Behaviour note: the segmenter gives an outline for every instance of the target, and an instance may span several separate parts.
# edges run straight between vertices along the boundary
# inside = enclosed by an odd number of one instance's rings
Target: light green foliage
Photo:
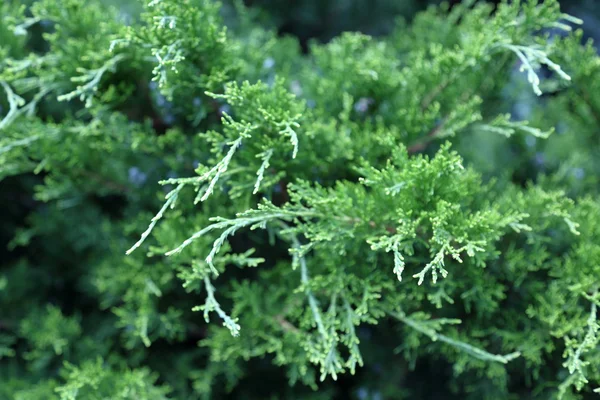
[[[141,16],[142,23],[129,27],[124,35],[113,40],[110,47],[112,53],[125,52],[138,54],[152,69],[152,80],[158,84],[159,91],[169,100],[181,115],[187,115],[186,119],[196,124],[210,112],[210,107],[193,103],[201,101],[208,102],[202,91],[220,89],[223,83],[233,79],[241,61],[235,55],[239,45],[229,40],[219,12],[219,3],[209,0],[186,0],[179,2],[157,0],[146,2],[144,11]]]
[[[8,200],[6,228],[11,254],[0,270],[0,397],[21,399],[322,398],[374,397],[403,398],[532,399],[587,398],[600,384],[599,322],[600,230],[598,128],[600,124],[599,58],[591,44],[581,45],[582,32],[570,32],[578,20],[561,12],[558,0],[504,1],[496,9],[483,2],[465,1],[451,9],[445,3],[417,15],[410,25],[399,19],[391,36],[378,38],[350,31],[326,43],[311,43],[305,55],[294,38],[277,36],[239,2],[222,5],[210,0],[136,0],[122,13],[100,1],[38,0],[28,8],[9,0],[0,5],[0,180],[19,200]],[[523,116],[514,105],[529,102],[530,114]],[[548,28],[565,36],[549,38]]]
[[[154,400],[167,399],[168,388],[154,385],[157,377],[146,369],[136,370],[115,371],[106,369],[101,358],[94,361],[88,361],[79,366],[67,364],[63,373],[67,383],[55,389],[60,400],[93,399],[129,399]]]

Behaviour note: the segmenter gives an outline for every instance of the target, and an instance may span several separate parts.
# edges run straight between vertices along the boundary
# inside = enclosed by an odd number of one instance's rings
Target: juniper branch
[[[585,363],[580,360],[583,353],[593,346],[598,339],[598,332],[600,328],[597,322],[597,306],[595,301],[592,301],[591,308],[587,322],[588,329],[583,339],[576,348],[574,352],[570,351],[570,355],[563,365],[568,368],[570,374],[574,374],[576,372],[583,375],[583,368]],[[592,295],[592,298],[598,294],[598,289],[595,289]]]
[[[562,78],[570,82],[571,77],[565,73],[559,65],[550,60],[544,51],[534,47],[503,43],[498,45],[515,53],[522,63],[521,71],[527,71],[527,78],[534,90],[535,94],[542,95],[542,92],[539,86],[540,80],[532,63],[544,64],[557,73]]]
[[[291,220],[300,217],[312,217],[317,215],[313,212],[309,211],[294,211],[278,209],[267,209],[265,210],[251,210],[245,213],[240,213],[237,218],[233,219],[218,218],[211,218],[211,220],[216,222],[198,231],[184,241],[181,245],[165,254],[166,256],[170,256],[179,253],[197,239],[214,230],[220,229],[224,230],[219,237],[214,241],[213,246],[206,260],[214,274],[218,276],[218,272],[213,264],[213,260],[226,239],[238,230],[242,228],[249,227],[252,229],[257,227],[264,228],[269,221],[278,220]]]
[[[179,184],[178,186],[166,195],[166,201],[155,217],[153,217],[149,226],[142,234],[141,237],[126,253],[128,255],[130,254],[142,244],[149,235],[157,223],[163,216],[166,211],[170,206],[172,209],[176,201],[179,193],[184,186],[184,184]]]
[[[21,97],[14,93],[14,92],[7,82],[3,81],[0,81],[0,84],[3,88],[7,96],[7,99],[9,103],[9,111],[0,122],[0,130],[2,130],[16,119],[19,114],[19,108],[25,104],[25,100]]]
[[[497,362],[505,364],[519,357],[522,354],[519,352],[515,352],[504,355],[498,355],[490,353],[484,350],[464,342],[453,339],[437,332],[433,329],[427,328],[417,321],[407,316],[402,312],[399,313],[388,311],[389,315],[401,321],[412,328],[430,337],[432,341],[439,341],[444,342],[478,359],[485,361]]]
[[[283,128],[279,133],[286,136],[290,136],[290,141],[293,147],[292,158],[296,158],[298,150],[299,143],[297,134],[292,127],[298,128],[300,126],[297,122],[294,121],[290,122],[284,122],[280,124]]]
[[[258,171],[257,172],[257,179],[254,188],[253,194],[259,193],[258,192],[266,170],[269,166],[269,161],[273,154],[273,151],[274,150],[270,149],[256,156],[258,157],[262,157],[263,161]]]
[[[193,311],[197,311],[202,309],[204,313],[204,318],[207,323],[209,322],[209,314],[211,311],[215,311],[223,321],[223,325],[228,328],[233,337],[238,336],[241,328],[239,324],[226,313],[222,309],[220,305],[214,296],[215,289],[210,280],[206,275],[204,279],[205,288],[207,293],[207,298],[204,306],[198,306],[193,308]]]
[[[126,58],[126,54],[119,54],[109,60],[102,66],[96,69],[92,69],[78,68],[77,71],[83,75],[72,77],[71,81],[75,83],[82,83],[75,90],[57,97],[57,101],[69,101],[78,96],[82,102],[85,100],[85,106],[90,107],[92,103],[92,96],[98,89],[101,80],[105,73],[110,71],[113,72],[117,64]]]

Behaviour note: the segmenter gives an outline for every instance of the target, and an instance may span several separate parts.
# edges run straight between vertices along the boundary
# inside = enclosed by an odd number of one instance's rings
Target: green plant
[[[5,188],[2,235],[11,239],[0,272],[0,397],[23,399],[290,398],[437,398],[510,399],[586,398],[600,385],[599,323],[600,229],[598,129],[600,125],[600,60],[591,44],[581,45],[581,32],[570,29],[581,21],[562,12],[556,0],[503,2],[497,7],[468,0],[450,9],[446,4],[421,12],[409,26],[399,19],[393,33],[383,39],[347,32],[325,44],[313,43],[305,56],[296,40],[260,27],[242,3],[234,3],[235,17],[226,29],[219,4],[209,0],[154,0],[142,5],[141,15],[124,15],[98,1],[39,0],[27,7],[11,0],[0,5],[0,84],[5,94],[0,100],[0,177]],[[514,115],[515,103],[530,109],[525,118]]]

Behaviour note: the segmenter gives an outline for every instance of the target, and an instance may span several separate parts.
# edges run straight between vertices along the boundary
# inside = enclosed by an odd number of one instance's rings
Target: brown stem
[[[429,131],[427,135],[421,140],[409,146],[407,150],[409,154],[413,154],[424,150],[430,142],[432,142],[442,130],[447,120],[445,116],[441,123],[440,123]]]
[[[130,188],[124,185],[114,181],[108,180],[96,173],[87,171],[82,171],[81,174],[84,178],[88,178],[100,184],[107,189],[125,193],[130,191]]]
[[[424,98],[421,102],[420,107],[421,107],[421,111],[425,111],[431,104],[439,94],[444,91],[454,79],[453,77],[447,79],[441,83],[436,87],[427,95]]]
[[[300,333],[300,330],[291,323],[285,319],[282,315],[276,315],[274,318],[278,323],[284,331],[289,332]]]
[[[425,111],[437,97],[439,95],[452,83],[467,69],[469,68],[469,64],[463,66],[457,70],[443,81],[437,86],[428,94],[424,98],[421,102],[420,107],[421,105],[421,111]]]

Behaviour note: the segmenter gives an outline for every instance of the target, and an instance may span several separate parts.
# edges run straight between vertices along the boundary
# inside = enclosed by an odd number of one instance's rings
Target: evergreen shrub
[[[391,35],[379,38],[348,31],[326,43],[312,42],[305,54],[295,38],[276,35],[255,12],[238,2],[225,8],[211,0],[146,0],[123,12],[97,0],[3,0],[0,6],[0,165],[3,251],[0,273],[0,398],[21,400],[285,398],[296,399],[593,399],[600,390],[600,199],[600,60],[591,42],[583,43],[578,19],[563,13],[557,0],[505,1],[496,6],[474,1],[431,7],[409,23],[399,18]]]

